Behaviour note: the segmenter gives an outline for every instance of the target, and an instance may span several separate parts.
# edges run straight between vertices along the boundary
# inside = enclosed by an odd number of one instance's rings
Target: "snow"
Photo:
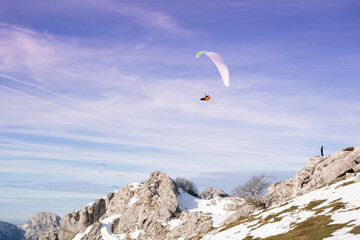
[[[351,229],[352,231],[352,227],[345,227],[343,228],[338,230],[334,232],[332,237],[325,238],[324,240],[359,240],[360,238],[358,234],[356,237],[356,235],[348,233]]]
[[[75,240],[81,240],[84,235],[88,234],[91,230],[92,226],[89,226],[83,233],[79,233],[72,239]]]
[[[210,213],[213,221],[213,227],[217,227],[229,216],[235,212],[233,211],[229,211],[225,209],[226,204],[231,203],[232,200],[224,198],[220,198],[220,197],[208,200],[197,198],[187,193],[180,188],[180,195],[178,196],[179,202],[179,207],[182,212],[187,210],[191,212],[200,211],[206,213]]]
[[[344,186],[339,186],[346,182],[353,181],[354,177],[337,183],[325,188],[318,189],[293,199],[283,206],[276,206],[261,213],[255,211],[254,215],[258,214],[258,217],[265,218],[271,214],[277,214],[293,206],[298,206],[298,208],[292,211],[285,212],[276,217],[281,217],[281,220],[277,222],[270,222],[260,226],[260,222],[258,220],[248,221],[221,232],[214,231],[204,236],[203,239],[211,240],[236,239],[242,239],[249,235],[255,237],[263,238],[287,232],[295,227],[296,224],[302,222],[315,215],[316,209],[330,205],[335,199],[345,204],[345,209],[340,209],[330,213],[331,208],[321,213],[321,215],[329,215],[333,221],[331,224],[346,223],[352,220],[351,224],[358,226],[360,223],[360,208],[360,194],[358,194],[360,187],[360,182],[354,183]],[[326,238],[327,240],[356,239],[360,239],[359,235],[350,234],[351,227],[347,226],[334,232],[332,237]],[[189,203],[191,204],[183,203],[182,208],[198,209],[203,207],[200,202],[194,199]],[[315,208],[311,211],[308,211],[301,209],[307,206],[310,202],[317,200],[327,200]],[[182,200],[188,200],[190,196],[184,196]]]
[[[93,206],[95,202],[91,202],[89,203],[84,207],[89,207]]]
[[[121,215],[114,215],[103,220],[101,221],[102,225],[100,232],[101,230],[101,235],[103,240],[118,240],[118,237],[114,236],[112,232],[112,226],[116,219],[120,218]]]
[[[138,188],[142,186],[142,184],[138,183],[133,183],[129,184],[130,186],[130,190],[133,191]]]
[[[175,228],[180,225],[181,222],[180,219],[174,219],[168,222],[169,230],[171,230]]]
[[[136,202],[137,200],[138,202],[138,198],[134,197],[132,197],[129,202],[128,205],[129,206],[130,206]]]
[[[136,227],[136,230],[130,234],[130,237],[134,239],[137,239],[140,233],[144,233],[144,231],[142,230],[138,230]]]

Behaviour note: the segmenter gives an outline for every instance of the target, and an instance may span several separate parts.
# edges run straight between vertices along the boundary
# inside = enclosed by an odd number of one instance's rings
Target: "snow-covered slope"
[[[292,199],[284,203],[265,210],[259,211],[245,217],[241,217],[235,221],[228,224],[222,224],[224,220],[234,213],[234,209],[229,210],[229,206],[233,206],[235,198],[216,198],[209,200],[200,199],[192,196],[180,189],[178,197],[179,201],[179,207],[182,213],[182,217],[176,218],[164,224],[169,232],[178,227],[187,222],[186,214],[201,212],[207,214],[211,217],[213,228],[207,232],[194,237],[184,237],[176,238],[166,237],[160,239],[195,239],[218,240],[232,239],[236,240],[245,239],[271,239],[275,240],[282,239],[324,239],[328,240],[353,239],[360,239],[360,182],[355,182],[355,177],[352,177]],[[102,225],[101,232],[101,239],[107,240],[124,239],[146,239],[141,237],[142,230],[137,229],[127,234],[113,234],[111,225],[121,216],[115,215],[101,221]],[[80,233],[73,239],[78,240],[89,232],[88,228],[84,233]]]
[[[213,240],[236,239],[299,239],[300,235],[304,239],[325,239],[329,240],[350,239],[360,239],[360,182],[355,182],[353,177],[329,186],[311,192],[292,199],[287,202],[262,211],[257,212],[247,217],[240,218],[236,221],[230,224],[219,227],[204,235],[202,239]]]

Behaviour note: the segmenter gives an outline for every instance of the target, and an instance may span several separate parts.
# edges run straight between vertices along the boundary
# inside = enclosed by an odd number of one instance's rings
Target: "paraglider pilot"
[[[204,97],[199,100],[203,101],[207,101],[210,100],[211,97],[210,96],[205,94],[205,97]]]
[[[323,147],[322,145],[320,150],[321,152],[321,156],[323,157],[324,156],[323,153]]]

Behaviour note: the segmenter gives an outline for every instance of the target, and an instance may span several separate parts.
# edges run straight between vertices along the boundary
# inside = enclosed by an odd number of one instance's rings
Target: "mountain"
[[[59,216],[53,213],[42,212],[38,212],[32,216],[30,220],[23,224],[18,226],[21,229],[26,233],[24,235],[26,240],[36,240],[42,233],[50,231],[58,227],[61,219]]]
[[[20,229],[15,225],[2,221],[0,221],[0,240],[19,240],[23,239],[24,233],[24,231]]]
[[[61,218],[54,213],[38,212],[32,216],[30,220],[25,223],[18,226],[11,224],[6,222],[0,221],[0,240],[34,240],[38,239],[40,235],[44,233],[52,230],[58,227],[60,222]]]
[[[360,146],[341,150],[327,157],[314,157],[310,159],[307,165],[296,174],[294,178],[271,185],[263,199],[266,209],[261,209],[250,206],[243,199],[229,196],[221,190],[209,189],[200,194],[204,199],[192,196],[177,186],[173,179],[161,172],[153,172],[143,184],[130,184],[116,191],[109,193],[106,198],[97,200],[85,206],[81,209],[67,214],[61,221],[59,227],[40,236],[39,240],[59,240],[72,239],[76,240],[111,239],[183,239],[307,239],[360,239]]]

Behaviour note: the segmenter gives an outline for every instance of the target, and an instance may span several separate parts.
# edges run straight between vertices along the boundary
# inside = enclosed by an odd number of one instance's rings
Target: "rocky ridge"
[[[221,190],[209,189],[200,194],[204,200],[191,196],[178,187],[172,179],[160,171],[151,173],[150,178],[142,184],[130,184],[117,191],[109,193],[106,198],[97,200],[78,211],[74,211],[66,215],[58,228],[40,236],[40,240],[72,239],[76,240],[111,239],[200,239],[223,239],[223,231],[228,239],[242,239],[248,236],[263,236],[283,234],[287,231],[291,232],[302,221],[309,221],[313,219],[312,215],[317,214],[317,210],[310,211],[315,203],[319,205],[317,201],[320,196],[328,196],[320,203],[327,204],[324,209],[330,208],[335,205],[357,215],[360,210],[360,199],[356,200],[351,192],[354,188],[358,187],[357,181],[359,181],[360,145],[358,147],[343,149],[327,157],[314,157],[310,159],[306,166],[302,169],[291,179],[273,184],[269,188],[264,198],[268,209],[254,213],[257,209],[252,208],[244,203],[243,199],[228,197]],[[328,221],[324,226],[334,220],[328,219],[343,214],[335,209],[332,213],[318,216]],[[354,203],[343,202],[333,197],[343,195]],[[227,230],[237,226],[236,234]],[[257,231],[254,226],[261,229],[267,233]],[[282,225],[272,224],[279,220]],[[357,223],[356,218],[348,219]],[[319,195],[315,190],[321,188]],[[344,228],[351,230],[348,225]],[[290,206],[288,210],[283,207]],[[286,221],[282,222],[283,217]]]
[[[117,191],[109,193],[105,199],[99,199],[83,208],[79,211],[74,211],[66,215],[58,228],[41,236],[39,240],[48,239],[54,240],[57,239],[105,239],[110,234],[116,235],[120,239],[178,239],[181,237],[190,237],[199,235],[208,232],[213,226],[214,221],[211,215],[210,210],[206,212],[191,210],[201,199],[191,196],[178,187],[173,179],[161,172],[153,172],[144,184],[130,184]],[[201,200],[207,202],[208,208],[213,207],[219,200]],[[230,204],[232,203],[224,201],[222,205]],[[222,210],[230,213],[235,211]]]
[[[266,202],[266,206],[270,207],[288,200],[294,197],[299,196],[314,190],[331,184],[347,177],[352,177],[356,175],[356,172],[360,172],[360,146],[355,147],[351,147],[337,151],[337,152],[326,157],[322,157],[318,156],[310,158],[306,166],[299,171],[292,179],[278,182],[270,186],[264,198]]]

